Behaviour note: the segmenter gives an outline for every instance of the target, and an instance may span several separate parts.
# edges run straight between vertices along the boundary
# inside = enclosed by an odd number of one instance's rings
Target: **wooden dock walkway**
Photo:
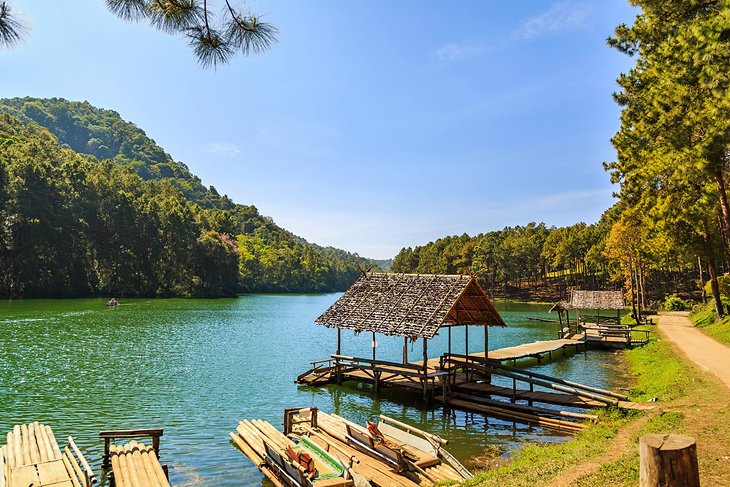
[[[590,415],[575,412],[575,409],[590,409],[609,405],[626,409],[653,409],[653,404],[631,402],[625,395],[541,374],[528,369],[508,366],[504,362],[536,357],[538,362],[558,351],[574,347],[578,350],[588,344],[581,337],[541,341],[490,351],[486,360],[483,351],[467,355],[447,354],[426,361],[410,362],[406,364],[338,355],[332,355],[330,360],[313,363],[313,368],[298,377],[297,383],[313,386],[345,381],[355,381],[373,384],[376,394],[381,386],[398,388],[418,392],[445,406],[482,412],[488,415],[530,423],[572,434],[582,428],[574,419],[588,419]],[[491,383],[493,377],[501,377],[512,381],[512,387],[505,387]],[[538,404],[553,405],[546,409]],[[555,406],[569,409],[559,411]]]

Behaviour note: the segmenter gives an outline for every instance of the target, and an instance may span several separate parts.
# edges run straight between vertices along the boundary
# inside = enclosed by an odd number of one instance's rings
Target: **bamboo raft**
[[[277,486],[315,486],[319,487],[348,486],[377,486],[412,487],[444,481],[460,481],[471,477],[470,473],[442,447],[448,442],[438,437],[382,415],[376,428],[383,436],[375,436],[366,428],[333,414],[329,415],[314,408],[285,410],[284,435],[264,420],[243,420],[230,436],[237,448],[257,466],[262,473]],[[295,449],[303,443],[311,451],[311,444],[342,467],[341,476],[320,475],[311,480],[303,473],[303,467],[292,460],[284,453],[288,447]],[[315,456],[315,468],[324,463]]]
[[[170,483],[167,477],[167,468],[159,463],[159,448],[160,438],[163,434],[163,429],[153,429],[122,430],[102,431],[98,435],[105,440],[104,453],[102,459],[102,465],[104,469],[112,468],[109,472],[112,487],[169,487]],[[148,446],[135,440],[122,445],[111,444],[114,440],[122,438],[127,439],[149,437],[152,444]]]
[[[0,448],[0,487],[41,487],[45,486],[62,487],[90,487],[97,481],[88,463],[70,435],[68,442],[62,452],[50,426],[34,423],[14,426],[13,430],[6,435],[7,443]]]

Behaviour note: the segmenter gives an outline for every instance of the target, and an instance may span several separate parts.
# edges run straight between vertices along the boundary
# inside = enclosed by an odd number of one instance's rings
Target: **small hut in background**
[[[598,291],[572,290],[570,301],[560,301],[553,306],[550,311],[558,311],[559,320],[561,325],[561,336],[565,338],[583,334],[586,341],[619,341],[613,339],[620,338],[620,341],[631,343],[631,332],[630,327],[621,325],[621,313],[625,308],[623,291]],[[571,310],[575,311],[575,321],[571,324],[570,315]],[[595,315],[585,313],[595,311]],[[562,317],[564,311],[565,319],[564,324]]]
[[[484,363],[487,364],[488,326],[506,326],[502,318],[484,291],[472,275],[434,275],[387,273],[365,273],[328,309],[314,321],[318,324],[337,329],[337,352],[333,357],[342,356],[341,329],[348,329],[358,332],[368,332],[372,334],[372,360],[349,357],[348,366],[372,371],[372,379],[377,389],[381,373],[389,366],[388,372],[395,373],[402,369],[404,377],[408,375],[422,382],[425,397],[429,374],[428,341],[443,327],[447,327],[449,354],[451,353],[451,326],[466,326],[466,354],[468,355],[468,326],[483,327]],[[403,337],[403,351],[402,364],[376,360],[376,335],[378,334]],[[409,363],[407,342],[423,338],[423,363],[415,364]]]

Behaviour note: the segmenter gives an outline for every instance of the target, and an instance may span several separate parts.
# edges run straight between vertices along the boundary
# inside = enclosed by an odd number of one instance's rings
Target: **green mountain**
[[[230,295],[240,292],[310,292],[343,290],[358,277],[358,266],[377,268],[379,263],[342,250],[314,245],[276,225],[271,218],[260,215],[255,206],[237,204],[211,187],[206,188],[184,163],[176,161],[139,128],[121,118],[117,112],[96,108],[86,102],[72,102],[62,99],[17,98],[0,100],[0,295],[48,296],[75,295]]]

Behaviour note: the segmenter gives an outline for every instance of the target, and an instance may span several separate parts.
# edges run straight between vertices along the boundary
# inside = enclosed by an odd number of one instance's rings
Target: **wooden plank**
[[[31,459],[32,463],[39,463],[41,460],[40,451],[35,432],[38,423],[36,422],[28,425],[28,436],[27,440],[29,444]]]
[[[146,436],[163,436],[163,428],[147,428],[145,429],[117,430],[112,430],[102,431],[98,434],[100,438],[136,438]]]
[[[73,487],[90,487],[88,486],[83,486],[78,478],[75,473],[73,466],[69,460],[66,456],[62,456],[62,460],[68,474],[72,481]]]
[[[54,453],[47,435],[45,425],[40,425],[40,424],[36,426],[35,432],[37,441],[39,446],[41,461],[50,461],[54,459]]]
[[[7,447],[2,445],[0,448],[0,487],[5,487],[6,483],[7,467],[6,461],[6,457]]]
[[[39,463],[37,467],[38,474],[42,485],[52,484],[57,482],[70,481],[71,479],[66,469],[63,461],[59,459],[47,462]]]
[[[79,482],[86,486],[84,474],[79,464],[73,454],[70,448],[67,446],[64,451],[67,461],[71,467],[74,475],[71,476],[77,478]]]
[[[137,479],[135,485],[144,486],[152,485],[150,478],[148,476],[147,471],[141,457],[141,449],[145,446],[134,441],[129,443],[129,449],[128,458],[130,462],[130,468],[133,473],[133,477]]]
[[[53,459],[59,459],[63,456],[61,451],[56,440],[55,436],[52,431],[51,427],[46,425],[45,428],[48,439],[50,444],[53,451]]]
[[[30,451],[30,445],[28,439],[28,424],[24,424],[20,426],[20,432],[19,436],[20,440],[20,448],[22,452],[22,461],[16,465],[21,466],[28,465],[32,463]]]
[[[142,458],[147,464],[147,468],[152,471],[156,478],[156,485],[163,487],[169,487],[169,482],[161,465],[157,456],[157,451],[152,446],[148,446],[142,450]]]
[[[115,487],[130,487],[127,483],[122,470],[119,447],[116,445],[111,445],[109,450],[112,469],[112,474],[114,479]]]
[[[17,467],[10,471],[10,479],[9,483],[11,487],[26,487],[40,485],[40,479],[34,465],[27,465],[23,466]]]
[[[77,446],[72,436],[68,436],[68,443],[70,447],[76,456],[85,473],[85,477],[81,477],[85,479],[85,483],[89,484],[92,483],[91,480],[94,476],[90,466],[82,453]]]
[[[15,446],[14,433],[9,431],[6,437],[6,461],[8,469],[17,465],[16,457],[15,456],[17,451]]]

